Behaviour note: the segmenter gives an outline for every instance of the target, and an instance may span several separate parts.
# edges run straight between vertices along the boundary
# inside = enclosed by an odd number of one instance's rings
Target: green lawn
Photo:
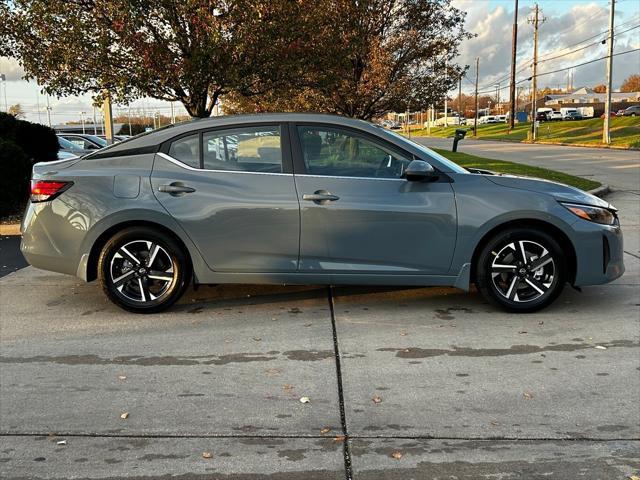
[[[501,173],[534,177],[555,181],[576,187],[586,191],[599,187],[601,184],[595,181],[574,176],[560,172],[537,167],[529,166],[517,163],[480,157],[463,153],[439,149],[433,149],[438,153],[458,164],[464,167],[484,169]]]
[[[568,121],[542,122],[538,130],[538,143],[559,143],[592,145],[597,146],[602,144],[602,133],[603,119],[597,118],[588,120]],[[640,117],[613,117],[611,121],[612,146],[631,148],[640,148]],[[507,124],[478,125],[478,139],[497,140],[520,142],[527,141],[527,134],[530,129],[530,122],[516,124],[515,128],[509,135]],[[431,128],[431,137],[453,137],[456,128],[464,128],[468,130],[467,136],[472,139],[472,126],[454,126],[445,128]],[[427,129],[413,130],[411,136],[427,136]]]

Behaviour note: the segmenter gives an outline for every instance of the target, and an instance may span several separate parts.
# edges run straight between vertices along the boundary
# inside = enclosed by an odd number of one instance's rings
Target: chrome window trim
[[[388,181],[402,181],[404,182],[408,180],[402,178],[395,178],[373,177],[347,176],[329,175],[301,174],[295,174],[296,177],[301,177],[324,178],[331,178],[348,179],[365,180]]]
[[[247,174],[262,175],[285,176],[291,176],[294,174],[288,173],[257,172],[246,171],[230,170],[223,170],[203,169],[192,167],[174,158],[169,155],[162,152],[158,152],[155,154],[174,164],[178,166],[187,170],[198,172],[226,173]]]

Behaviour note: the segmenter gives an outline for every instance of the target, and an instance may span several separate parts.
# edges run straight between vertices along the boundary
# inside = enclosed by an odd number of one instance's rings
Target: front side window
[[[203,133],[203,165],[205,169],[214,170],[240,171],[266,173],[282,173],[282,157],[280,127],[276,126],[257,126],[207,132]]]
[[[298,126],[298,132],[307,173],[315,175],[378,178],[401,178],[410,161],[385,147],[351,131],[336,128],[307,126]]]
[[[199,134],[196,134],[180,138],[172,142],[169,151],[170,156],[191,167],[196,168],[200,168],[199,153]]]

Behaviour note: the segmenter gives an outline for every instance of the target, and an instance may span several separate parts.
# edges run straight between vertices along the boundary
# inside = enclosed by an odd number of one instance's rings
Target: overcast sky
[[[609,0],[538,0],[545,22],[539,26],[539,74],[565,68],[605,56],[607,46],[598,42],[605,39],[608,26]],[[515,0],[453,0],[454,5],[467,13],[466,28],[477,36],[463,43],[458,63],[469,66],[468,79],[463,82],[463,92],[472,93],[475,76],[475,58],[480,57],[480,91],[492,91],[499,80],[504,88],[501,94],[506,96],[510,68],[511,38]],[[4,111],[5,86],[8,105],[21,103],[29,120],[46,123],[46,98],[35,83],[21,80],[22,72],[16,61],[0,57],[0,72],[6,75],[8,81],[2,87],[1,106]],[[617,36],[614,53],[640,48],[640,28],[631,29],[640,26],[640,0],[617,0],[615,21]],[[534,0],[520,0],[518,16],[518,80],[525,79],[518,86],[528,88],[533,52],[533,26],[526,21],[532,16]],[[49,99],[52,110],[52,123],[56,124],[79,118],[82,110],[88,118],[93,114],[90,96]],[[605,81],[605,60],[573,68],[574,87],[593,86]],[[618,89],[623,80],[633,73],[640,73],[640,51],[614,57],[613,79],[614,89]],[[151,99],[141,99],[132,104],[133,111],[148,110],[169,115],[171,106],[167,103]],[[538,83],[540,88],[547,86],[565,88],[567,84],[567,70],[553,74],[540,76]],[[176,114],[185,114],[184,108],[175,103]],[[124,107],[115,107],[116,113],[127,111]]]

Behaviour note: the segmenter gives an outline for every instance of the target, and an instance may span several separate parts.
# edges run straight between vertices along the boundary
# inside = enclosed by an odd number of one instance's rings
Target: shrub
[[[46,126],[17,119],[11,115],[4,113],[0,113],[0,138],[6,141],[11,141],[22,150],[31,163],[44,162],[56,160],[59,147],[58,141],[54,130]]]
[[[19,213],[24,206],[29,192],[29,182],[31,174],[31,163],[24,151],[13,142],[0,137],[0,167],[2,170],[2,175],[0,175],[0,216],[5,216]]]

